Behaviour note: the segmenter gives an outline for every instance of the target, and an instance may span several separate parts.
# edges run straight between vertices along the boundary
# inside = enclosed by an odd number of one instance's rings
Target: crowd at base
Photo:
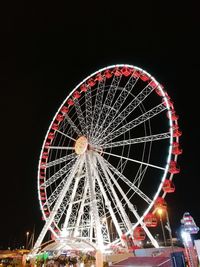
[[[105,262],[103,262],[103,258],[101,259],[99,254],[97,253],[87,253],[77,252],[70,255],[63,255],[65,254],[58,255],[54,255],[44,252],[37,255],[33,258],[30,258],[29,255],[30,251],[13,251],[7,250],[9,251],[0,251],[0,267],[65,267],[63,266],[70,267],[89,267],[100,266],[105,267],[109,265]],[[97,265],[98,261],[100,263]]]

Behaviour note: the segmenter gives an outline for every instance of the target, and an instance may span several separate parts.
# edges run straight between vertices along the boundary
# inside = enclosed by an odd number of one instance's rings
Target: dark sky
[[[199,17],[197,5],[192,1],[175,6],[167,1],[148,1],[148,4],[141,1],[122,2],[119,6],[116,2],[83,1],[71,3],[69,7],[59,3],[32,5],[16,1],[9,9],[9,13],[5,13],[4,26],[1,35],[1,88],[0,92],[1,106],[1,155],[0,232],[0,248],[25,244],[25,231],[31,231],[35,225],[37,235],[43,224],[37,198],[37,165],[42,144],[50,122],[58,108],[70,91],[84,78],[98,69],[109,65],[123,63],[134,65],[143,68],[153,75],[159,82],[163,84],[174,102],[177,113],[180,117],[179,122],[180,127],[183,132],[180,142],[184,152],[179,158],[181,173],[175,176],[176,192],[166,198],[169,204],[169,210],[172,227],[174,232],[180,225],[180,219],[185,211],[189,211],[200,227],[199,188],[199,90],[200,66]]]

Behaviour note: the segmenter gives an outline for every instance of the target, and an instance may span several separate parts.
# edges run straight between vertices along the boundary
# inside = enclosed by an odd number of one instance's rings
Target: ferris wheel
[[[95,244],[101,249],[114,244],[120,243],[124,245],[124,240],[121,236],[132,234],[137,227],[141,227],[154,246],[159,247],[149,228],[156,225],[152,221],[144,220],[150,217],[157,202],[161,203],[167,193],[175,191],[172,181],[174,174],[178,173],[177,158],[182,151],[179,145],[179,137],[181,133],[178,126],[178,117],[175,112],[173,103],[161,84],[147,72],[140,68],[130,65],[119,64],[103,68],[89,76],[77,85],[66,98],[59,108],[52,121],[45,137],[41,152],[38,171],[38,193],[40,206],[45,224],[35,244],[35,248],[39,247],[49,229],[52,234],[52,238],[75,237]]]

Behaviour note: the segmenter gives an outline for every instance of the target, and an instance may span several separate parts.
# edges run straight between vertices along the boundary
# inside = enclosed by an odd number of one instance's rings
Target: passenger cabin
[[[165,193],[173,193],[175,190],[175,186],[172,180],[165,180],[162,188]]]
[[[144,222],[147,227],[156,227],[158,222],[157,221],[157,217],[152,213],[148,213],[144,218]]]
[[[146,234],[144,230],[141,226],[139,226],[135,228],[133,232],[133,238],[138,241],[142,241],[145,240],[146,236]]]

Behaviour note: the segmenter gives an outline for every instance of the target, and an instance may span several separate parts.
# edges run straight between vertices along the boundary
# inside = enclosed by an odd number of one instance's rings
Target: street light
[[[164,229],[162,217],[163,213],[163,209],[162,208],[158,208],[157,211],[158,215],[159,214],[161,226],[163,235],[164,243],[165,247],[166,245],[166,238]]]
[[[166,212],[167,226],[167,231],[168,229],[170,239],[172,251],[173,251],[173,245],[172,232],[170,223],[169,218],[168,212],[166,208]]]
[[[26,232],[26,244],[25,248],[28,249],[28,242],[29,232]]]

